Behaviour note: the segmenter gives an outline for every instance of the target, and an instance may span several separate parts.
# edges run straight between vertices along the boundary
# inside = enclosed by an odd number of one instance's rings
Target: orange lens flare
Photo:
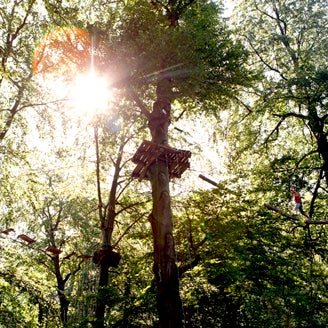
[[[69,78],[78,73],[82,73],[86,71],[90,68],[91,58],[91,43],[89,34],[85,31],[81,29],[73,27],[63,27],[52,32],[45,36],[37,46],[33,58],[32,66],[34,74],[50,75],[53,77]]]

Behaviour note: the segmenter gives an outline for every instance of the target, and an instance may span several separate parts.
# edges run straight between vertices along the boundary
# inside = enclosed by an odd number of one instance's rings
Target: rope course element
[[[214,181],[208,178],[201,174],[199,174],[199,178],[200,178],[205,181],[217,187],[221,186],[220,185]]]
[[[189,158],[192,156],[190,151],[181,150],[169,147],[161,144],[157,144],[149,141],[144,141],[139,147],[132,159],[133,163],[137,164],[137,165],[132,173],[132,177],[137,178],[140,180],[147,179],[147,172],[149,167],[156,161],[161,161],[166,162],[168,166],[169,174],[170,179],[175,178],[180,178],[185,171],[190,167]]]
[[[16,237],[19,238],[25,241],[29,244],[35,243],[37,241],[24,234],[21,234]]]
[[[0,237],[2,237],[1,234],[6,235],[11,241],[26,245],[33,245],[33,249],[39,251],[43,252],[44,254],[49,253],[51,253],[55,255],[60,255],[63,251],[60,249],[54,246],[49,246],[45,249],[42,249],[38,247],[38,245],[37,240],[34,239],[25,234],[20,234],[15,238],[17,238],[16,240],[14,237],[10,238],[10,233],[15,233],[15,231],[13,228],[9,228],[2,231],[0,231]],[[71,259],[71,257],[75,256],[76,258],[83,259],[92,259],[93,257],[92,255],[82,254],[78,254],[74,251],[64,256],[62,260],[67,260]],[[22,241],[24,242],[20,242],[17,239],[23,240]]]
[[[49,252],[54,253],[52,254],[58,255],[62,253],[62,250],[58,249],[59,248],[48,246],[50,247],[47,247],[46,251]]]
[[[282,215],[290,219],[295,221],[299,221],[300,220],[298,216],[296,215],[292,215],[288,213],[285,212],[279,208],[273,206],[269,204],[264,204],[264,206],[268,209],[281,214]],[[323,225],[328,224],[328,220],[326,219],[323,221],[314,221],[310,219],[309,219],[304,222],[309,225],[311,224],[314,225]]]

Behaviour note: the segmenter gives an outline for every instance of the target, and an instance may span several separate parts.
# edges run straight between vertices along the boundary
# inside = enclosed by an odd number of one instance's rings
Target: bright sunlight
[[[91,38],[87,31],[72,27],[64,27],[56,30],[50,33],[41,40],[36,49],[33,59],[33,70],[34,74],[44,88],[48,91],[48,95],[68,110],[73,114],[88,119],[107,110],[112,99],[113,95],[110,85],[108,76],[101,76],[95,71],[94,64],[95,60],[94,55],[94,51]]]
[[[86,113],[97,114],[107,110],[111,100],[112,100],[113,94],[107,78],[99,76],[92,72],[88,74],[81,74],[77,75],[73,82],[68,91],[68,100],[72,108],[79,111],[82,115]]]

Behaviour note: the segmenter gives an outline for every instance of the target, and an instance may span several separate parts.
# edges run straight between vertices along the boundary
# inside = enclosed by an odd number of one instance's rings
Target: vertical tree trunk
[[[68,319],[68,313],[69,303],[70,303],[66,297],[64,293],[64,290],[59,289],[58,291],[58,295],[60,302],[60,316],[61,320],[64,324],[67,323]]]
[[[67,323],[68,319],[68,311],[69,305],[70,303],[65,294],[65,286],[66,282],[65,278],[64,280],[60,271],[60,265],[59,256],[55,255],[52,259],[54,265],[56,278],[57,282],[57,292],[59,300],[60,306],[60,318],[62,323]]]
[[[173,219],[171,207],[171,202],[169,186],[169,177],[168,166],[165,161],[156,161],[150,168],[148,174],[151,182],[153,203],[152,213],[149,218],[152,227],[154,248],[154,263],[153,267],[157,288],[157,303],[160,325],[161,328],[176,328],[183,327],[183,317],[182,304],[179,292],[179,279],[175,253],[175,247],[173,235]],[[168,145],[168,128],[170,121],[170,95],[171,91],[169,81],[165,79],[158,82],[157,91],[157,99],[154,104],[152,112],[149,119],[149,126],[152,136],[153,143]]]
[[[108,261],[102,261],[100,262],[99,283],[96,301],[96,307],[95,311],[96,321],[94,325],[95,328],[101,328],[105,327],[104,325],[104,321],[106,308],[105,304],[106,292],[104,289],[108,286],[109,277],[108,276],[109,265]],[[111,251],[106,246],[102,246],[102,251],[107,252]]]
[[[315,99],[309,98],[307,103],[308,117],[309,121],[308,125],[311,131],[316,139],[317,145],[317,151],[322,161],[322,165],[321,167],[323,172],[323,176],[325,179],[326,185],[328,188],[328,145],[327,134],[325,130],[325,126],[326,114],[322,117],[319,116],[316,106],[317,104]]]
[[[96,320],[93,325],[94,328],[104,328],[105,326],[104,319],[105,321],[106,305],[106,288],[109,282],[109,272],[108,274],[109,267],[117,267],[121,257],[120,254],[113,252],[111,243],[112,241],[112,235],[114,227],[114,222],[116,215],[115,209],[116,207],[116,196],[119,176],[121,168],[120,165],[122,160],[124,145],[126,144],[122,138],[115,164],[115,169],[110,191],[108,203],[104,207],[102,200],[100,181],[100,161],[99,144],[98,127],[95,127],[96,157],[96,167],[99,210],[99,217],[101,225],[102,239],[102,249],[94,253],[93,262],[100,266],[99,278],[99,282],[97,294],[95,314]]]

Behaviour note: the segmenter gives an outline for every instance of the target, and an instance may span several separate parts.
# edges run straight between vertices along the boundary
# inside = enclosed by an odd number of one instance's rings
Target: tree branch
[[[270,210],[274,211],[294,221],[300,221],[298,217],[296,216],[291,215],[288,213],[287,213],[280,209],[269,204],[264,204],[264,206]],[[328,224],[328,220],[327,219],[323,221],[313,221],[310,219],[309,219],[305,221],[306,226],[307,225],[313,225]],[[299,225],[295,227],[294,226],[293,230],[298,227],[304,227],[303,225]]]
[[[112,249],[114,249],[119,243],[132,227],[141,219],[142,219],[145,214],[146,213],[142,213],[138,218],[129,225],[117,240],[112,246]]]
[[[264,144],[268,143],[268,142],[270,138],[275,132],[279,133],[279,128],[282,123],[288,118],[290,117],[294,117],[302,119],[308,119],[308,117],[304,115],[296,113],[290,112],[289,113],[281,114],[274,114],[272,115],[281,118],[281,119],[277,124],[275,127],[267,137],[263,143]]]
[[[80,261],[77,268],[73,271],[67,274],[63,280],[63,283],[66,284],[66,283],[69,279],[70,277],[75,275],[77,272],[81,270],[81,265],[83,262],[84,261]]]
[[[145,204],[149,203],[150,201],[151,200],[146,200],[148,201],[140,202],[133,203],[121,208],[117,213],[116,211],[116,215],[118,215],[123,212],[134,207],[138,205]],[[117,203],[117,205],[120,205],[120,203]]]
[[[309,215],[311,218],[314,212],[314,204],[318,194],[318,190],[320,187],[320,182],[323,177],[323,175],[324,171],[322,167],[321,169],[318,176],[315,188],[313,192],[313,194],[310,205]]]
[[[263,205],[270,210],[274,211],[294,221],[299,221],[299,218],[298,217],[294,215],[290,215],[290,214],[283,211],[282,209],[278,208],[266,203],[266,204]]]
[[[248,37],[246,37],[251,47],[260,60],[264,65],[265,66],[270,70],[275,72],[279,74],[282,79],[286,81],[288,80],[281,72],[278,68],[275,68],[268,63],[261,55],[258,50],[254,47],[251,41],[250,41]]]
[[[128,88],[128,92],[134,101],[140,109],[141,111],[149,121],[150,117],[150,113],[147,108],[139,98],[135,91],[130,87],[128,85],[127,90]]]

